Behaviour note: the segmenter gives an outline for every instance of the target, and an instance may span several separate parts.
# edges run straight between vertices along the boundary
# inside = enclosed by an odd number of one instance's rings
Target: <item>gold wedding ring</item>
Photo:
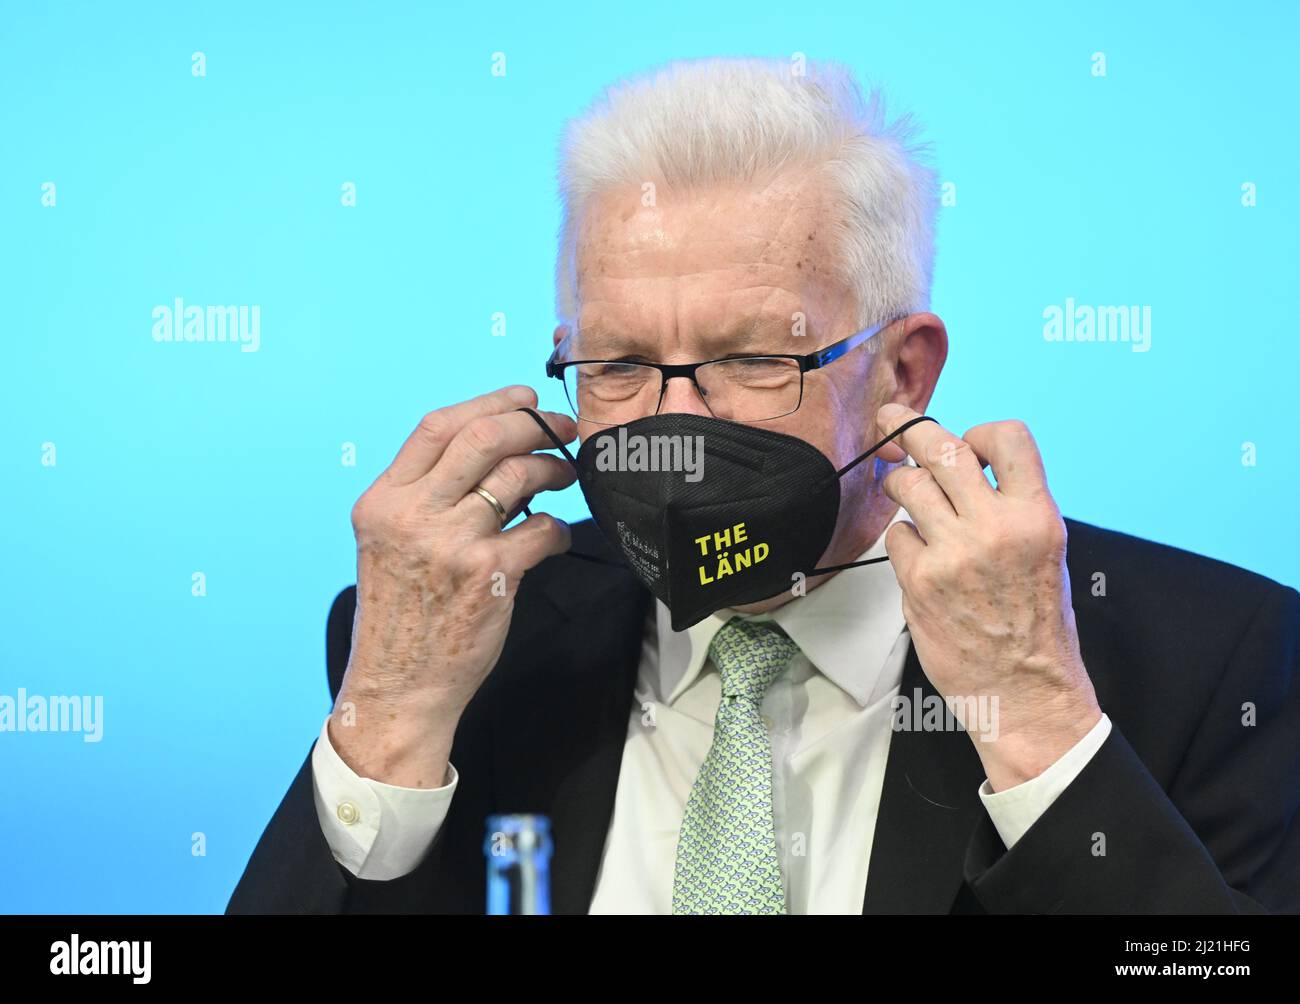
[[[494,495],[480,485],[473,488],[472,491],[480,496],[490,504],[496,512],[500,520],[503,529],[508,521],[508,514],[506,509]]]

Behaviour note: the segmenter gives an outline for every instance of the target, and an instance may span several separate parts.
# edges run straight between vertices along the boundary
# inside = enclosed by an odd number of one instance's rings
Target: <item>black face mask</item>
[[[799,438],[717,418],[679,413],[652,416],[603,430],[585,439],[575,459],[535,411],[525,408],[577,470],[579,483],[597,525],[651,592],[669,608],[673,631],[682,631],[720,609],[765,600],[797,585],[805,577],[888,560],[884,557],[823,568],[814,567],[829,545],[840,513],[840,477],[913,425],[934,419],[924,416],[911,420],[838,471],[820,450]]]

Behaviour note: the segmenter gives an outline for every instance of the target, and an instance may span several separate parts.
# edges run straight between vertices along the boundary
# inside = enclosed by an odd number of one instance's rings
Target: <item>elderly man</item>
[[[353,510],[359,575],[330,612],[328,664],[335,706],[230,900],[231,912],[484,911],[484,823],[493,813],[543,813],[553,826],[552,905],[564,913],[1221,912],[1300,910],[1300,596],[1254,573],[1060,518],[1031,434],[1020,421],[989,422],[959,436],[923,417],[947,355],[947,330],[929,308],[935,183],[902,129],[888,126],[842,67],[722,59],[676,64],[613,88],[567,131],[560,172],[565,211],[557,274],[559,317],[548,374],[563,381],[575,416],[536,411],[535,391],[512,386],[428,413]],[[531,505],[578,478],[597,520],[569,528]],[[619,453],[637,435],[700,461],[695,477]],[[580,439],[576,464],[545,450]]]

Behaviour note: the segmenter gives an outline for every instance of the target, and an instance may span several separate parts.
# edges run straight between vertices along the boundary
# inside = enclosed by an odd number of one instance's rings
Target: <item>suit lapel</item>
[[[895,729],[891,738],[865,893],[863,913],[880,914],[949,913],[961,888],[965,849],[983,808],[976,793],[985,776],[970,736],[959,729],[928,731]],[[909,649],[899,695],[913,705],[939,696],[923,673],[913,644]]]
[[[495,811],[543,813],[550,818],[554,844],[552,860],[552,911],[558,914],[583,914],[589,911],[612,814],[651,594],[626,570],[561,557],[541,588],[548,600],[539,618],[518,634],[513,659],[526,668],[505,686],[495,716],[493,766]],[[958,729],[924,731],[912,729],[892,733],[864,900],[864,913],[949,913],[960,891],[965,848],[983,810],[976,792],[985,775],[969,735]],[[908,652],[899,694],[913,704],[940,699],[919,665],[914,646]],[[583,550],[610,553],[589,540]]]
[[[627,570],[560,558],[567,565],[543,587],[551,603],[547,617],[532,630],[519,655],[529,666],[503,693],[497,715],[494,757],[495,801],[503,812],[540,812],[550,818],[553,842],[551,866],[552,913],[585,914],[589,908],[610,823],[628,726],[650,595]]]

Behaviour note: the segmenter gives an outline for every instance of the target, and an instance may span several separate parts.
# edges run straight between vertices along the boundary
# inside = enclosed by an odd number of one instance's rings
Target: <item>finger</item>
[[[885,548],[900,584],[907,577],[927,545],[915,525],[905,520],[900,520],[890,527],[885,536]]]
[[[1045,472],[1040,452],[1028,427],[1018,419],[981,424],[968,431],[964,437],[983,461],[988,463],[997,481],[997,490],[1008,495],[1025,496],[1048,492]]]
[[[429,472],[440,458],[448,445],[463,426],[475,418],[508,412],[522,406],[535,407],[537,400],[535,392],[526,386],[514,385],[426,414],[401,447],[393,461],[379,477],[395,485],[411,484]]]
[[[504,531],[496,539],[499,543],[502,567],[509,575],[520,576],[547,557],[568,551],[571,541],[570,529],[566,523],[546,513],[535,513],[519,524]]]
[[[920,466],[930,471],[957,513],[972,514],[992,499],[992,490],[983,474],[982,465],[972,445],[935,422],[921,422],[904,432],[899,438],[906,450]],[[878,411],[877,422],[883,435],[888,435],[910,420],[920,417],[914,410],[891,402]]]
[[[537,453],[511,456],[501,461],[482,480],[479,485],[497,499],[507,512],[506,523],[538,492],[566,488],[576,480],[576,472],[570,463],[552,455]],[[468,519],[486,531],[500,529],[503,523],[495,508],[472,488],[454,507]]]
[[[891,471],[883,481],[882,487],[886,495],[903,508],[927,541],[935,540],[956,523],[957,515],[949,499],[928,469],[906,465]]]
[[[450,506],[457,503],[487,476],[501,461],[510,456],[530,454],[534,451],[553,448],[553,444],[531,416],[523,412],[510,411],[502,414],[480,416],[465,424],[449,444],[427,478],[430,499]],[[537,412],[562,442],[568,443],[576,437],[576,424],[569,416],[548,412]]]

